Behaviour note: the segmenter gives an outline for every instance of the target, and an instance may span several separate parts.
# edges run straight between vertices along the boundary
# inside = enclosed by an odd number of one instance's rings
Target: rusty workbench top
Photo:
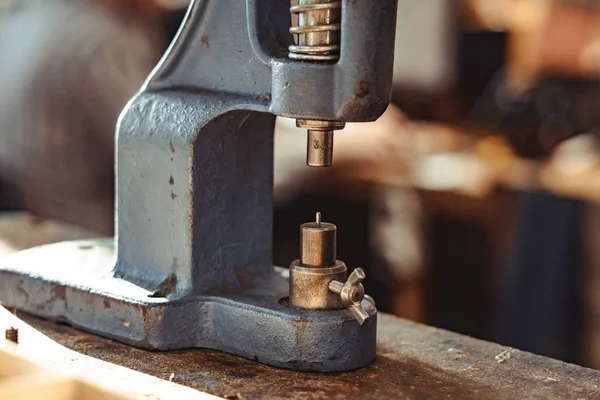
[[[23,332],[19,348],[25,354],[34,355],[39,362],[68,367],[84,378],[98,380],[97,374],[101,366],[89,367],[95,358],[212,394],[230,398],[253,399],[356,398],[401,399],[600,399],[600,372],[565,363],[403,320],[387,315],[380,315],[378,341],[378,357],[375,363],[364,369],[352,372],[331,374],[303,373],[273,368],[245,359],[216,351],[199,349],[167,352],[153,352],[138,349],[66,326],[21,314],[19,325]],[[6,310],[0,308],[0,322],[1,326],[14,322],[14,317]],[[128,380],[127,373],[135,373],[121,367],[118,373],[121,380]],[[110,388],[112,383],[109,375],[105,375],[102,383]],[[154,391],[148,387],[146,394]],[[162,398],[155,394],[150,398]]]
[[[57,368],[64,369],[118,391],[146,399],[185,398],[210,398],[190,388],[224,397],[247,399],[358,398],[411,399],[600,399],[600,372],[553,360],[385,315],[379,315],[378,358],[371,366],[354,372],[331,374],[301,373],[273,368],[245,359],[216,351],[199,349],[173,352],[152,352],[138,349],[66,326],[22,314],[19,321],[6,310],[0,307],[0,329],[15,323],[19,328],[21,339],[18,349],[23,356]],[[0,214],[0,253],[59,240],[75,239],[89,234],[51,222],[42,222],[24,214]]]

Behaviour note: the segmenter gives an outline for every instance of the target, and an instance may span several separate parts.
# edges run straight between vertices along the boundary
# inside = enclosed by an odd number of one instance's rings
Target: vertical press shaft
[[[289,58],[296,60],[318,62],[338,62],[340,53],[341,34],[341,1],[331,0],[299,0],[297,5],[290,7],[291,14],[298,15],[298,24],[290,29],[291,33],[297,36],[297,43],[289,47]],[[344,124],[340,122],[312,120],[297,120],[297,127],[308,128],[307,139],[307,155],[306,162],[308,166],[318,167],[331,166],[333,161],[333,142],[334,130],[343,129]]]

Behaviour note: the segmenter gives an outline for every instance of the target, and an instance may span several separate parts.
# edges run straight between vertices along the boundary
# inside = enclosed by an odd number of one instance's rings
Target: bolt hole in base
[[[289,300],[289,296],[286,296],[280,299],[279,299],[278,303],[282,306],[288,308],[290,307]]]

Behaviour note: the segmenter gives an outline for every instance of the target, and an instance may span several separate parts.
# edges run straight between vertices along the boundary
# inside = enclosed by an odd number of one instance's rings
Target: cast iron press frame
[[[59,243],[23,251],[0,260],[0,299],[4,304],[144,348],[165,350],[198,347],[218,349],[279,367],[312,371],[343,371],[367,365],[375,358],[376,317],[360,326],[349,311],[312,311],[289,308],[280,300],[288,294],[287,270],[272,266],[272,218],[273,132],[275,116],[344,121],[371,121],[383,113],[389,101],[393,58],[396,0],[342,0],[341,56],[336,64],[322,64],[287,60],[286,47],[291,43],[289,5],[280,0],[193,0],[179,34],[143,87],[122,112],[117,128],[116,157],[116,238],[103,240]],[[362,301],[366,310],[372,307],[368,301]]]

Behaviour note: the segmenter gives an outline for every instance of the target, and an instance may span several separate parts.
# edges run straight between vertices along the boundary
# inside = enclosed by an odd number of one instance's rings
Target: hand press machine
[[[6,305],[75,326],[139,347],[162,350],[201,347],[218,349],[278,367],[310,371],[344,371],[368,365],[375,358],[377,310],[360,283],[366,277],[359,267],[348,276],[346,264],[336,259],[336,227],[320,218],[301,226],[300,258],[292,262],[289,270],[272,266],[273,134],[275,115],[296,118],[298,126],[308,129],[307,164],[315,167],[332,165],[333,132],[343,128],[346,121],[373,121],[384,112],[390,99],[397,0],[301,0],[294,7],[281,0],[193,0],[178,35],[139,93],[129,102],[118,121],[116,139],[116,237],[112,239],[60,243],[27,250],[0,260],[0,300]],[[298,23],[292,26],[290,12],[297,15]]]

